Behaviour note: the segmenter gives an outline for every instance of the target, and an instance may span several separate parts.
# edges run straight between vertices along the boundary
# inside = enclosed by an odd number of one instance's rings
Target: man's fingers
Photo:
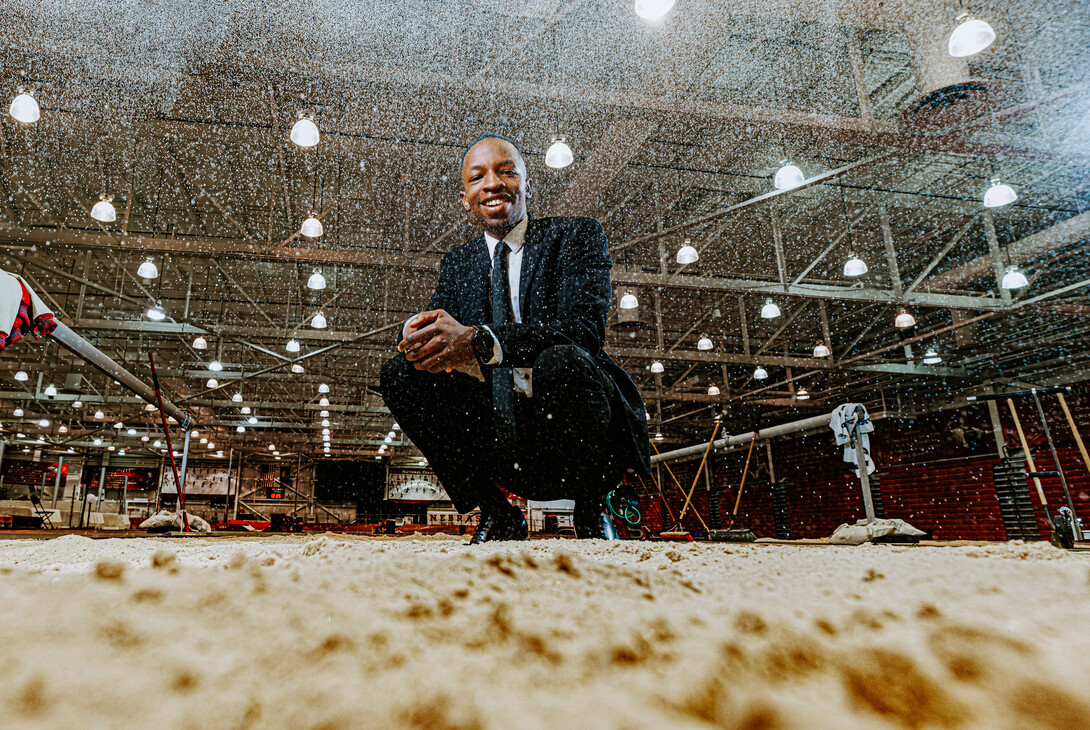
[[[409,326],[412,328],[418,328],[435,322],[443,312],[443,310],[430,310],[419,313],[409,321]]]

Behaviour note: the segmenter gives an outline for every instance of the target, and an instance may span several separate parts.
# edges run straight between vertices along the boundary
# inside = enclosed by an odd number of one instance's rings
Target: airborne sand
[[[451,538],[358,539],[335,536],[186,539],[93,540],[71,536],[43,542],[0,541],[0,701],[8,727],[577,728],[898,728],[903,727],[1090,728],[1090,560],[1040,543],[939,548],[882,546],[835,548],[746,545],[543,541],[472,548]]]

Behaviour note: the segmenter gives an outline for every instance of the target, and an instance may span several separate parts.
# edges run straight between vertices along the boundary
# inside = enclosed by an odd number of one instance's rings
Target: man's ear
[[[459,197],[464,209],[468,212],[472,208],[467,200],[466,194],[464,190],[459,192]]]
[[[533,191],[533,185],[531,180],[528,177],[526,180],[526,198],[528,199],[532,197]]]

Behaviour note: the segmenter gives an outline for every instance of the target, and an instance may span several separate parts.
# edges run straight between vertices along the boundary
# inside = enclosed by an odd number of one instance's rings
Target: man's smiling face
[[[526,178],[526,167],[521,155],[515,147],[505,140],[496,138],[486,138],[473,146],[466,154],[461,171],[463,190],[459,193],[464,209],[483,226],[485,230],[497,238],[503,238],[526,214],[526,201],[532,194],[530,181]]]

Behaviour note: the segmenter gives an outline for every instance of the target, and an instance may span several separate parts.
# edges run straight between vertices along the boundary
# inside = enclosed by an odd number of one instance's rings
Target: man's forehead
[[[504,141],[490,138],[477,143],[468,152],[465,159],[464,169],[468,170],[476,168],[482,168],[495,165],[514,164],[521,167],[525,165],[519,153],[511,144]]]

